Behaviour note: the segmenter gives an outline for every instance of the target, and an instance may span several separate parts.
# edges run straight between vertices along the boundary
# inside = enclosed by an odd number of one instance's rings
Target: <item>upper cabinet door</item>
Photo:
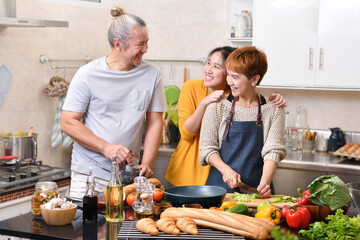
[[[264,50],[268,58],[268,71],[265,76],[261,85],[282,86],[314,86],[315,82],[316,60],[316,49],[318,25],[318,10],[319,4],[318,0],[255,0],[254,5],[254,30],[253,45]]]
[[[360,88],[360,82],[359,78],[360,72],[360,0],[320,0],[318,46],[317,54],[319,57],[317,64],[317,75],[316,82],[317,86],[344,88]]]

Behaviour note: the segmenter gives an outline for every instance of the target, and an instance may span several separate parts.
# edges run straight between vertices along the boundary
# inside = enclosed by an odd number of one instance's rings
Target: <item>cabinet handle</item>
[[[313,69],[313,48],[309,48],[309,70],[312,71]]]
[[[323,71],[323,67],[324,53],[324,49],[322,48],[320,48],[320,52],[319,65],[319,71]]]

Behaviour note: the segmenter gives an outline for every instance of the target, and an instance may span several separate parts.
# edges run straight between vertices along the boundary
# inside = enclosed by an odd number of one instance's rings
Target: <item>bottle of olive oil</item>
[[[122,222],[123,220],[123,191],[121,182],[119,177],[118,170],[118,165],[116,161],[112,161],[111,172],[111,177],[106,190],[106,220],[110,222]]]
[[[92,174],[92,169],[90,166],[90,175],[87,179],[87,191],[84,197],[83,198],[83,221],[86,222],[95,222],[97,221],[98,213],[98,198],[95,191],[95,180],[93,175]]]

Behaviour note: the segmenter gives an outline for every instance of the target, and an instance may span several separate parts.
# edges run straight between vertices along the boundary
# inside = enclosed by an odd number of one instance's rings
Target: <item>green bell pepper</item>
[[[249,215],[249,211],[248,207],[244,204],[238,204],[232,207],[227,210],[226,211],[228,212],[240,214],[245,215]]]

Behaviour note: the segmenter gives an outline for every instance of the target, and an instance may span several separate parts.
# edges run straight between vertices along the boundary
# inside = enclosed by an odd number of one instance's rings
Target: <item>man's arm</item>
[[[109,159],[111,159],[113,155],[117,156],[116,160],[120,165],[124,166],[126,160],[132,166],[132,154],[125,146],[121,145],[117,145],[111,144],[104,140],[98,137],[89,130],[81,121],[83,113],[74,112],[66,111],[62,111],[61,122],[61,130],[68,135],[75,141],[84,147],[93,151],[99,152]]]
[[[140,167],[133,167],[141,169],[141,174],[148,178],[153,176],[152,168],[154,164],[157,153],[159,149],[160,143],[162,138],[163,118],[163,112],[147,112],[146,117],[146,130],[144,142],[144,151]]]

